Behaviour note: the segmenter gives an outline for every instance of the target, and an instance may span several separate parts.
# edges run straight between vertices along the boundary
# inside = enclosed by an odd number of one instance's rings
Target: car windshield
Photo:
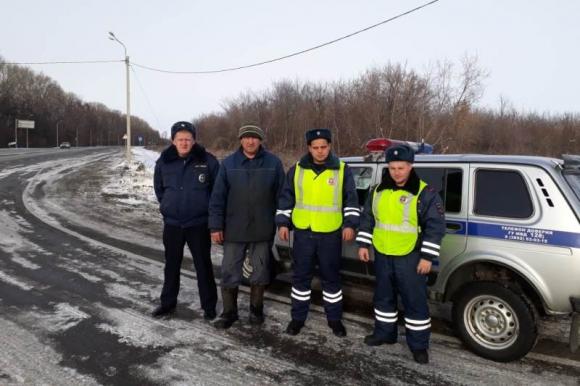
[[[564,172],[564,176],[567,181],[574,192],[578,200],[580,200],[580,173],[576,172]]]

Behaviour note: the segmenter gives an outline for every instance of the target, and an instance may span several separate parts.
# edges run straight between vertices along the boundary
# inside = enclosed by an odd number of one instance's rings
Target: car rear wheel
[[[460,338],[469,349],[480,356],[499,362],[507,362],[519,359],[526,355],[534,346],[537,338],[537,328],[533,309],[529,302],[521,295],[495,282],[476,282],[464,286],[456,297],[453,306],[453,320]]]

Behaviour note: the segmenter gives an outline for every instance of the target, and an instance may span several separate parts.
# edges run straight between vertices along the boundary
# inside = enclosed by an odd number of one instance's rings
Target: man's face
[[[320,164],[324,163],[328,157],[331,149],[330,143],[326,139],[320,138],[312,141],[308,146],[308,150],[312,157],[315,163]]]
[[[261,140],[258,138],[247,136],[240,138],[240,142],[243,150],[246,155],[253,156],[257,153],[259,149],[261,144]]]
[[[192,134],[188,131],[180,131],[176,133],[172,142],[175,146],[180,157],[184,157],[188,155],[192,148],[195,142]]]
[[[402,186],[406,183],[409,178],[412,168],[412,164],[406,161],[390,161],[388,167],[389,173],[391,177],[395,182],[397,186]]]

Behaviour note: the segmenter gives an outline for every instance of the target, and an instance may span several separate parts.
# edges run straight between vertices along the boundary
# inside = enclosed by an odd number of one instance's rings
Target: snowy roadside
[[[61,165],[54,165],[51,173],[36,176],[34,184],[41,187],[46,195],[40,199],[35,199],[35,204],[44,214],[45,218],[60,219],[68,224],[88,229],[98,234],[124,242],[128,241],[136,245],[156,251],[160,259],[163,255],[162,233],[163,223],[153,186],[153,178],[155,163],[159,156],[158,152],[139,147],[132,147],[132,161],[129,166],[122,151],[116,151],[96,162],[87,162],[70,167],[70,163],[65,162]],[[221,264],[222,252],[221,246],[212,246],[212,259],[215,266]],[[192,259],[189,250],[185,247],[185,257]],[[96,239],[104,239],[96,235]]]
[[[158,152],[139,147],[132,147],[133,160],[128,167],[127,159],[119,159],[113,164],[111,168],[114,175],[121,174],[121,178],[116,179],[112,179],[102,187],[102,194],[110,197],[122,205],[135,206],[146,204],[157,203],[153,187],[153,177],[156,160],[160,157]],[[121,171],[127,171],[127,173],[118,173]]]

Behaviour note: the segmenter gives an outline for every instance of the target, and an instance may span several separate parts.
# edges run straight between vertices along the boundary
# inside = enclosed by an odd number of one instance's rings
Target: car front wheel
[[[523,296],[495,282],[476,282],[464,286],[456,297],[453,306],[453,320],[460,338],[469,349],[482,357],[501,362],[507,362],[519,359],[526,355],[534,346],[537,338],[537,328],[532,307]]]

